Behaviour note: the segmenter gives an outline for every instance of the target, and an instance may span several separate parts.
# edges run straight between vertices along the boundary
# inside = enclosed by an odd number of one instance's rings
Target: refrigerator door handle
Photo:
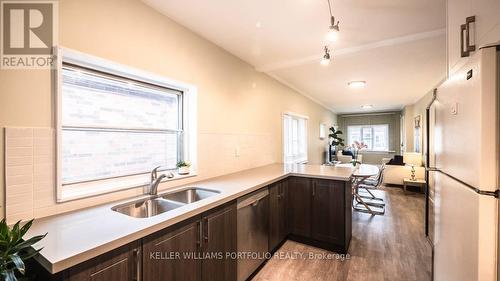
[[[493,196],[491,197],[499,198],[500,192],[500,191],[497,187],[494,191],[488,191],[482,190],[463,181],[439,169],[435,167],[428,167],[426,170],[429,172],[438,172],[451,178],[467,187],[476,193],[480,195]]]

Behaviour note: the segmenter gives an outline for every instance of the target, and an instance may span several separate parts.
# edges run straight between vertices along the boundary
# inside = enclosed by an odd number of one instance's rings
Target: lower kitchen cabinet
[[[290,238],[305,243],[343,253],[347,252],[351,240],[352,218],[352,210],[351,206],[352,194],[349,182],[330,180],[292,177],[289,179],[288,202],[288,221],[290,234]]]
[[[65,281],[133,281],[140,280],[141,250],[140,243],[137,241],[124,246],[73,267],[69,269],[64,278]]]
[[[200,219],[196,220],[190,220],[168,228],[143,239],[143,251],[142,260],[143,268],[142,272],[143,280],[153,281],[174,280],[197,281],[201,281],[201,263],[200,257],[201,230]]]
[[[311,229],[311,238],[325,242],[338,244],[342,243],[345,235],[344,212],[344,182],[316,179],[312,181],[312,206]]]
[[[288,181],[284,180],[273,184],[269,188],[269,203],[270,208],[269,227],[269,251],[272,251],[281,244],[281,242],[285,240],[288,234],[287,203],[287,199]]]
[[[236,260],[226,256],[226,253],[236,253],[236,207],[234,203],[207,212],[200,216],[186,222],[182,222],[143,239],[143,281],[183,280],[187,281],[236,280]]]
[[[202,271],[203,281],[236,280],[237,274],[237,266],[236,259],[226,256],[227,253],[236,253],[237,247],[237,222],[236,205],[232,204],[222,208],[217,208],[204,215],[201,221],[203,229],[203,233],[202,250],[204,257],[202,261]]]
[[[292,177],[288,179],[288,222],[289,230],[291,234],[309,237],[311,233],[311,202],[312,194],[311,179],[300,177]]]

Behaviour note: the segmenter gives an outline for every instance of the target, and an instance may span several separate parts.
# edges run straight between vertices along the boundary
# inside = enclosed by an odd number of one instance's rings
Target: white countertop
[[[273,164],[192,183],[163,191],[161,193],[170,192],[192,186],[220,191],[221,193],[213,196],[149,218],[134,218],[111,210],[111,207],[137,198],[115,202],[35,220],[34,224],[26,235],[26,239],[36,235],[48,233],[46,237],[34,246],[37,250],[43,246],[42,253],[35,258],[50,272],[56,273],[116,248],[141,238],[242,196],[291,175],[335,180],[348,181],[353,173],[353,167],[337,167],[317,165],[293,165]]]

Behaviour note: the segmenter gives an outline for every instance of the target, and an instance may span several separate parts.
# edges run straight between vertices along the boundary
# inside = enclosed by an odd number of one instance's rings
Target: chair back
[[[385,164],[383,164],[380,169],[379,174],[379,176],[377,180],[377,187],[378,187],[383,184],[384,171],[386,167],[385,168]]]

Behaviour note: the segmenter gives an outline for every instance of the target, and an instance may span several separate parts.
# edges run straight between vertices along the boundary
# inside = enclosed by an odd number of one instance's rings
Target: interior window
[[[348,144],[352,144],[356,141],[360,142],[364,142],[367,146],[367,150],[378,151],[389,151],[389,128],[388,124],[384,124],[380,125],[364,125],[348,126]]]
[[[283,119],[283,124],[284,153],[284,163],[300,163],[307,162],[307,118],[294,115],[290,114],[284,114]]]
[[[64,63],[61,72],[61,122],[61,179],[62,187],[79,183],[148,173],[153,167],[160,166],[164,169],[175,169],[176,162],[182,159],[183,111],[183,92],[91,69]]]

